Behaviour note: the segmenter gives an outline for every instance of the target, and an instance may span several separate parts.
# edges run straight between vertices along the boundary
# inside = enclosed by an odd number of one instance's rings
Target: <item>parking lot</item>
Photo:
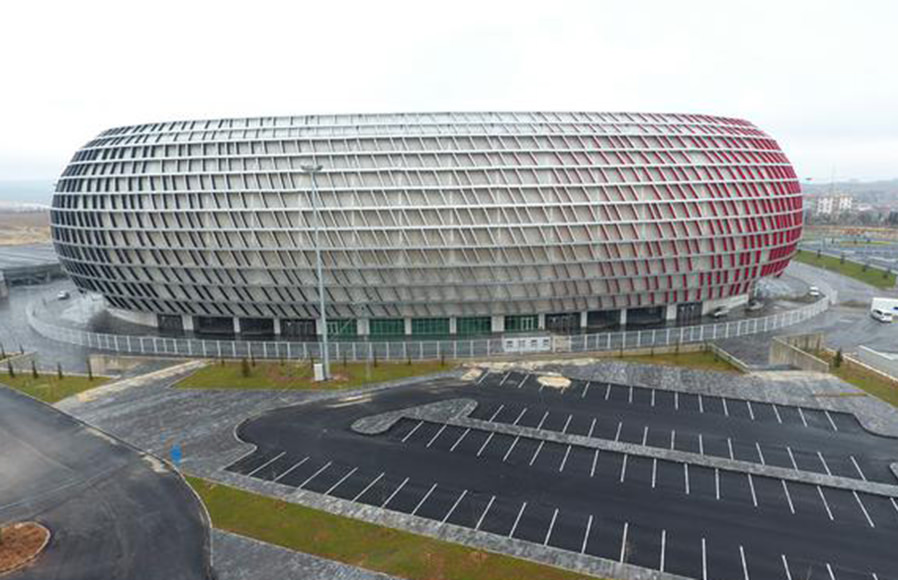
[[[695,578],[898,578],[894,542],[898,529],[898,503],[894,497],[837,487],[702,465],[702,455],[779,467],[896,485],[888,464],[898,460],[896,440],[866,432],[852,415],[667,390],[575,381],[565,390],[542,386],[533,374],[489,373],[473,384],[451,379],[365,396],[304,405],[270,412],[240,427],[239,437],[259,447],[226,469],[293,488],[296,494],[314,492],[497,535]],[[363,435],[349,428],[359,418],[455,398],[475,399],[471,427],[423,418],[402,417],[381,435]],[[635,444],[632,454],[559,441],[549,435],[559,433]],[[658,458],[658,448],[690,453],[696,462]],[[525,436],[499,431],[510,426],[527,427]]]

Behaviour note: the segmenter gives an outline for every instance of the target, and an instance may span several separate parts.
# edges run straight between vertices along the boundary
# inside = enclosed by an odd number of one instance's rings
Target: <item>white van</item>
[[[881,322],[890,323],[893,321],[893,316],[891,312],[884,311],[876,308],[870,310],[872,318]]]

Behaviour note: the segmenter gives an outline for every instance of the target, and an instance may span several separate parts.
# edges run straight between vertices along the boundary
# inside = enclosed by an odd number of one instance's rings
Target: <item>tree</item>
[[[251,373],[250,365],[248,360],[244,357],[241,361],[241,372],[243,377],[249,377]]]
[[[15,378],[15,371],[13,366],[10,360],[8,360],[7,363],[8,373],[10,377],[11,378]]]
[[[819,260],[821,257],[821,250],[822,249],[818,248],[816,254],[816,258]]]
[[[845,255],[843,252],[840,256],[840,264],[844,264],[845,262]]]
[[[93,376],[91,363],[90,358],[87,358],[86,360],[88,377],[89,381],[93,381]]]
[[[57,362],[57,376],[59,380],[62,380],[64,377],[61,365],[61,363]]]
[[[839,348],[836,353],[833,359],[833,368],[840,368],[842,364],[843,360],[843,355],[842,350],[843,349]]]
[[[32,376],[35,379],[39,378],[39,374],[36,365],[35,361],[32,358],[31,362],[31,366]]]

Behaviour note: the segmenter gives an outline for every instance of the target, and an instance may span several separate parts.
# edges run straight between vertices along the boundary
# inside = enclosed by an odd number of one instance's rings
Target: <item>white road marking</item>
[[[456,508],[466,495],[468,491],[466,488],[455,502],[447,514],[442,519],[441,523],[445,523],[449,518]]]
[[[487,445],[488,445],[495,434],[495,432],[490,432],[489,436],[487,438],[481,446],[476,455],[478,457],[480,457],[483,451]]]
[[[720,490],[720,484],[719,469],[715,467],[715,491],[716,499],[719,500],[721,499]]]
[[[699,445],[700,455],[704,455],[703,435],[701,433],[698,435],[699,441]]]
[[[407,434],[402,438],[401,442],[405,443],[421,426],[424,422],[423,421],[419,421],[419,423]]]
[[[480,527],[486,515],[496,499],[496,495],[493,495],[487,505],[477,522],[475,527],[475,531],[480,529]]]
[[[721,398],[725,416],[729,417],[728,406],[725,398]]]
[[[651,394],[651,407],[654,407],[655,405],[655,397],[656,393],[655,389],[652,389]]]
[[[804,427],[808,427],[808,423],[807,422],[804,414],[801,407],[797,407],[798,411],[799,414]]]
[[[555,524],[559,510],[558,508],[555,508],[546,536],[544,541],[544,545],[548,545],[549,540]]]
[[[580,554],[585,553],[590,532],[593,521],[593,515],[590,515],[588,521],[583,539]]]
[[[566,434],[567,429],[568,429],[572,419],[572,414],[569,414],[569,415],[565,423],[561,432],[562,434]]]
[[[644,428],[643,436],[642,441],[642,446],[646,446],[647,442],[648,428],[647,424]]]
[[[595,449],[594,457],[590,473],[590,477],[594,476],[596,466],[599,453],[599,448]]]
[[[688,495],[690,494],[690,483],[689,476],[688,465],[689,464],[685,463],[683,464],[684,468],[685,493]]]
[[[620,478],[620,482],[623,483],[625,478],[626,468],[627,466],[628,454],[624,454],[624,458],[623,458],[621,471]]]
[[[608,384],[607,385],[606,390],[604,398],[606,401],[609,400],[610,395],[610,391],[611,387],[610,383]]]
[[[633,402],[633,387],[632,385],[629,387],[628,404],[632,404]]]
[[[792,580],[792,576],[787,561],[786,557],[783,553],[781,556],[782,561],[786,574],[787,580]]]
[[[504,406],[504,404],[500,404],[498,408],[489,419],[488,421],[493,422],[497,415],[503,410]]]
[[[623,532],[619,561],[623,564],[626,554],[626,546],[628,533],[628,529],[629,523],[625,521]]]
[[[427,448],[430,448],[431,446],[437,438],[441,435],[448,425],[449,424],[445,424],[441,426],[441,427],[426,445]]]
[[[522,506],[516,518],[512,528],[507,537],[513,537],[515,531],[525,509],[527,505],[526,500],[522,505]]]
[[[285,471],[280,474],[275,478],[274,478],[273,482],[277,482],[310,459],[308,456],[303,459]]]
[[[702,551],[702,580],[708,580],[707,571],[707,556],[706,543],[706,539],[703,537],[701,541]]]
[[[679,410],[679,395],[678,391],[674,391],[674,402],[675,410]]]
[[[256,473],[274,462],[286,454],[285,450],[271,459],[265,462],[245,475],[248,477],[252,477]]]
[[[358,470],[358,467],[355,467],[329,488],[323,495],[330,495],[332,491]]]
[[[789,491],[785,480],[781,480],[782,486],[791,512],[794,516],[795,511],[791,496]]]
[[[836,578],[833,571],[831,566],[830,563],[826,563],[826,566],[831,580],[836,580]]]
[[[404,481],[396,488],[386,500],[381,507],[386,508],[389,503],[395,496],[406,484],[409,480],[409,477],[406,477]]]
[[[822,489],[818,484],[816,487],[819,495],[826,510],[828,516],[831,521],[835,520],[831,511]]]
[[[328,461],[326,464],[310,476],[301,484],[297,487],[302,488],[318,475],[328,468],[332,463],[332,461]]]
[[[734,461],[734,455],[732,443],[731,438],[728,437],[727,440],[728,447],[730,459]]]
[[[698,401],[700,413],[704,413],[703,399],[701,394],[699,394],[698,397]]]
[[[791,461],[794,470],[798,471],[799,469],[793,453],[790,446],[786,446],[787,451]]]
[[[425,495],[418,503],[414,509],[411,513],[411,515],[415,515],[418,510],[429,497],[437,486],[435,482],[430,489]]]
[[[562,472],[568,459],[570,451],[571,451],[571,445],[568,445],[567,449],[564,456],[563,460],[560,465],[559,470],[559,472]]]
[[[778,423],[782,424],[782,420],[777,406],[776,404],[772,404],[773,409]]]
[[[615,442],[619,441],[619,439],[622,427],[622,421],[620,421],[617,428],[616,434],[614,440]]]
[[[834,431],[838,432],[838,429],[831,416],[828,410],[824,410],[824,412],[830,424]]]
[[[536,428],[537,430],[541,429],[549,413],[549,411],[545,411],[544,414],[538,424]]]
[[[659,568],[660,572],[664,572],[665,565],[666,549],[666,529],[662,529],[661,540],[660,566]]]
[[[374,485],[381,479],[382,479],[386,472],[383,472],[368,484],[354,497],[352,501],[356,501]]]
[[[544,440],[541,440],[529,463],[531,467],[534,463],[542,448],[544,444]]]
[[[671,431],[670,445],[670,449],[674,451],[675,445],[676,436],[675,434],[675,430]]]
[[[890,501],[896,511],[897,513],[898,511],[898,502],[896,502],[895,498],[890,498]]]
[[[745,580],[750,580],[750,578],[747,566],[744,550],[741,544],[739,547],[742,564],[743,571]]]
[[[823,465],[827,475],[831,476],[832,474],[828,465],[824,457],[820,451],[817,451],[818,456],[820,460]]]
[[[483,372],[477,382],[477,385],[480,385],[483,381],[490,373],[489,371],[484,371],[486,372]]]
[[[855,468],[863,481],[867,481],[867,479],[853,455],[849,456]]]
[[[593,417],[592,421],[588,435],[589,438],[592,438],[596,424],[597,419]]]
[[[763,453],[759,444],[760,443],[756,441],[756,448],[762,465],[766,465],[766,462]]]
[[[528,407],[524,407],[513,423],[513,425],[517,425],[520,420],[526,412]]]
[[[758,503],[754,484],[753,482],[753,478],[751,473],[747,474],[750,487],[753,502],[754,508],[758,508]]]
[[[875,525],[870,516],[867,510],[856,491],[852,491],[853,494],[858,504],[863,512],[865,516],[867,521],[871,528],[875,528]]]
[[[517,443],[520,438],[519,436],[516,436],[513,442],[509,448],[506,452],[502,459],[503,462],[505,462],[512,451],[515,447]]]
[[[755,419],[755,417],[751,403],[751,401],[746,400],[747,406],[749,413],[750,418],[753,422]]]
[[[471,430],[470,428],[467,428],[462,434],[459,438],[452,446],[450,449],[450,452],[453,452],[460,443],[466,436]]]
[[[505,385],[504,384],[509,377],[511,373],[510,370],[503,378],[499,386]]]
[[[589,382],[587,382],[585,386],[584,390],[581,395],[581,398],[585,398],[589,389],[591,383]]]
[[[651,485],[653,490],[656,486],[657,464],[657,458],[653,458],[652,476],[652,480]]]

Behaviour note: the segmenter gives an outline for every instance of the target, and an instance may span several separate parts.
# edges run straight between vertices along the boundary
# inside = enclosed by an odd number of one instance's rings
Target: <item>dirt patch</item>
[[[50,243],[49,211],[21,212],[5,212],[0,209],[0,245],[16,245]]]
[[[5,574],[23,568],[35,560],[48,544],[50,537],[50,531],[42,525],[35,522],[26,522],[7,525],[0,528],[0,569],[0,575]]]

